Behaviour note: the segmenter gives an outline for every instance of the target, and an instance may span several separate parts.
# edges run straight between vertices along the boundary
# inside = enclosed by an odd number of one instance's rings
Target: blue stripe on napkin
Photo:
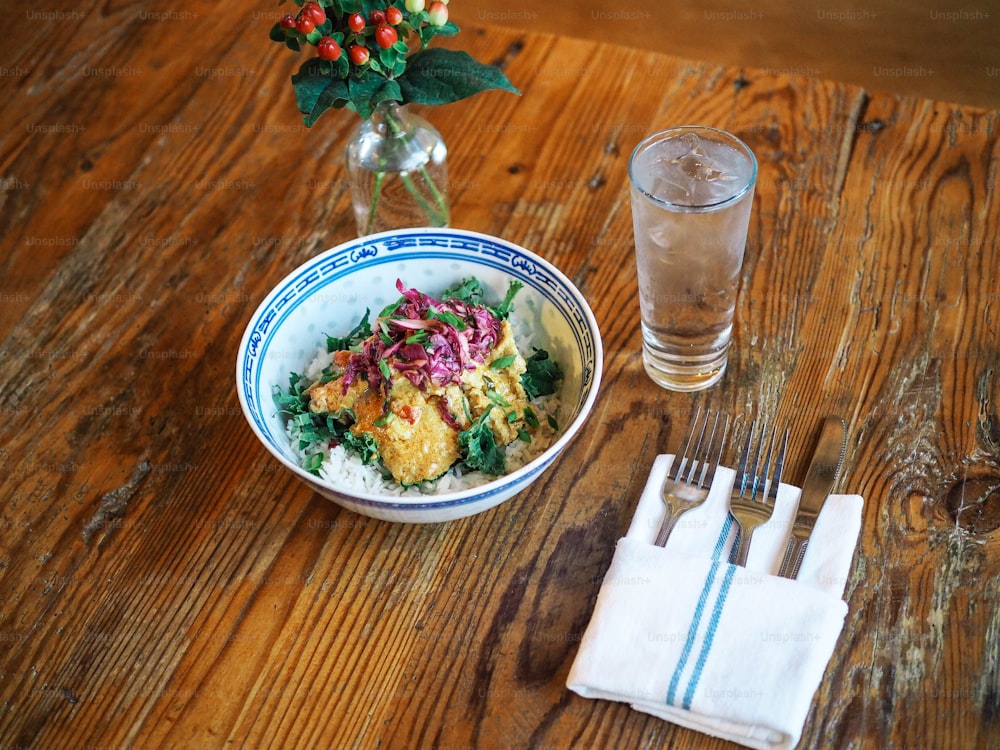
[[[721,560],[726,543],[730,535],[733,525],[734,519],[732,515],[727,513],[726,519],[723,526],[719,537],[713,550],[712,557],[713,560]]]
[[[666,698],[667,704],[674,705],[676,690],[694,644],[703,614],[720,562],[716,560],[713,562],[697,603],[687,637],[669,686]]]
[[[719,622],[737,566],[725,563],[726,570],[721,584],[715,594],[707,626],[700,638],[700,646],[692,674],[688,677],[681,704],[684,709],[690,709],[696,689],[712,646]],[[712,596],[718,570],[724,564],[716,555],[707,575],[698,599],[685,643],[670,681],[666,699],[667,705],[677,705],[677,694],[689,660],[699,638],[699,633],[709,600]],[[728,537],[731,525],[728,520],[716,547],[717,554],[721,554],[722,546]]]
[[[711,648],[725,601],[737,567],[729,564],[713,609],[708,629],[703,641],[702,648],[695,666],[695,670],[683,699],[683,709],[690,709],[694,693],[701,676],[706,659]]]

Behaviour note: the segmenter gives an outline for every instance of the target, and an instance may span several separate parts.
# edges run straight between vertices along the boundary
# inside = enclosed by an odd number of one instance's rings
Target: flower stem
[[[406,189],[413,197],[429,220],[432,226],[444,226],[448,225],[449,215],[447,201],[443,194],[437,186],[425,165],[420,165],[419,172],[430,192],[435,205],[431,205],[423,195],[418,185],[414,182],[409,173],[404,171],[399,173]],[[382,109],[385,122],[393,137],[403,137],[407,135],[395,111],[394,103],[389,103]],[[382,183],[385,173],[377,172],[373,204],[369,214],[369,230],[373,224],[375,211]]]
[[[385,172],[379,171],[375,171],[375,183],[373,189],[373,194],[371,203],[369,210],[364,234],[371,234],[374,224],[383,183],[385,178]]]

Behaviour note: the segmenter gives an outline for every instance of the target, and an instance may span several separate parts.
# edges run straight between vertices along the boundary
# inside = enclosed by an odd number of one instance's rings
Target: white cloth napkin
[[[746,568],[727,563],[737,529],[728,512],[728,497],[736,476],[730,468],[719,467],[707,502],[681,517],[664,548],[653,545],[665,509],[659,493],[673,456],[657,457],[626,536],[619,541],[566,684],[582,697],[620,701],[679,725],[754,748],[781,749],[797,745],[815,692],[840,634],[847,611],[843,596],[861,526],[862,497],[855,495],[830,495],[820,513],[796,581],[777,577],[801,490],[782,483],[771,520],[753,533]]]

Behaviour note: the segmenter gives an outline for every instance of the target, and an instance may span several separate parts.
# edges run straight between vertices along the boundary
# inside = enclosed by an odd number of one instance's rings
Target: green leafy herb
[[[428,318],[434,320],[438,320],[460,331],[466,330],[467,326],[464,320],[455,314],[449,311],[437,311],[433,307],[429,307],[427,313]]]
[[[288,389],[283,389],[279,386],[274,387],[273,396],[280,413],[287,415],[294,426],[299,450],[307,450],[317,445],[326,446],[343,442],[345,435],[349,435],[349,428],[355,421],[355,414],[349,409],[343,408],[335,412],[324,413],[310,411],[310,397],[307,392],[310,386],[309,380],[302,375],[293,372],[290,376]],[[311,454],[302,460],[302,467],[316,475],[324,457],[323,452]]]
[[[324,453],[313,453],[304,458],[301,463],[302,468],[315,475],[319,475],[319,471],[324,459]]]
[[[327,342],[327,351],[331,353],[339,351],[354,350],[366,339],[373,333],[369,321],[369,316],[370,310],[366,309],[364,315],[359,322],[346,336],[342,337],[326,336]]]
[[[378,313],[377,318],[381,320],[382,319],[391,317],[405,300],[404,296],[399,296],[397,300],[387,305]]]
[[[502,370],[511,366],[516,361],[517,355],[509,355],[495,359],[490,365],[490,369],[495,370]]]
[[[483,304],[484,296],[484,291],[481,283],[476,277],[470,277],[444,291],[439,298],[443,301],[456,300],[464,302],[470,305],[478,305]]]
[[[309,386],[307,379],[302,375],[292,372],[289,378],[289,386],[286,392],[279,386],[275,386],[273,390],[273,397],[279,408],[279,412],[291,416],[309,412],[310,397],[305,392]]]
[[[563,373],[558,364],[550,358],[547,351],[535,348],[533,353],[526,361],[526,370],[521,377],[521,383],[530,399],[552,394],[556,392],[556,383],[563,379]]]
[[[509,283],[507,292],[504,299],[493,311],[496,316],[502,320],[504,320],[508,318],[513,308],[513,300],[517,293],[523,288],[523,284],[518,281],[514,280]]]
[[[364,464],[370,464],[379,458],[379,453],[377,444],[373,435],[369,433],[365,432],[359,434],[349,431],[343,435],[342,442],[346,450],[354,453],[359,456]]]
[[[492,383],[488,379],[484,378],[484,381],[486,385],[485,394],[492,404],[502,408],[506,408],[511,406],[510,402],[496,390]]]
[[[488,419],[492,406],[474,422],[470,428],[460,433],[458,437],[460,446],[464,455],[465,463],[472,469],[477,469],[492,475],[502,475],[505,471],[505,460],[503,450],[498,447]]]

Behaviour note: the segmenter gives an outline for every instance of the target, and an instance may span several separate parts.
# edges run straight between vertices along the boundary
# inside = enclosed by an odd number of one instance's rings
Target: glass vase
[[[390,229],[425,226],[442,227],[449,224],[449,209],[447,193],[447,149],[439,132],[424,119],[415,115],[397,102],[382,102],[372,116],[360,122],[353,132],[346,149],[346,159],[358,232],[362,236]]]

